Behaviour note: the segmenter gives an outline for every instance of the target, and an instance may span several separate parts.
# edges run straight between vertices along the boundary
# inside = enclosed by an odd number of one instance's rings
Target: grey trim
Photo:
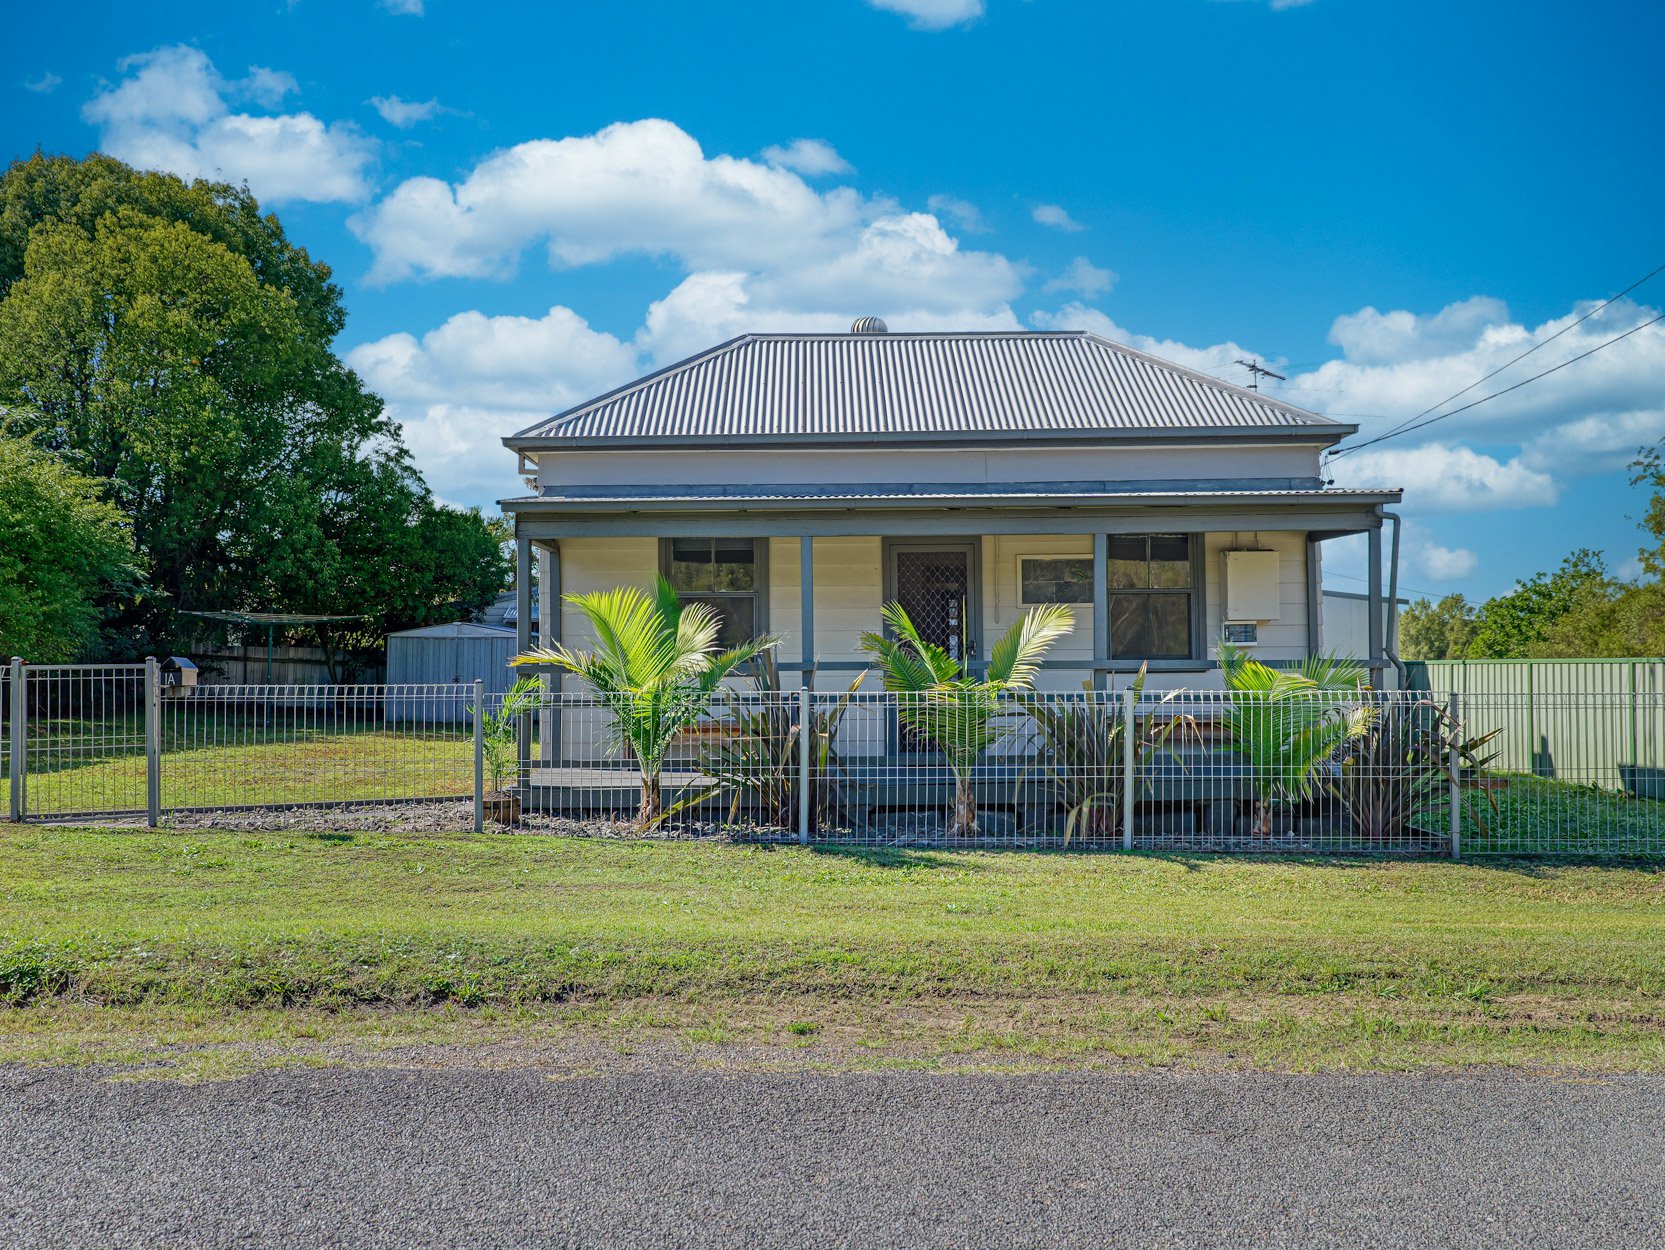
[[[1147,529],[1133,532],[1139,534],[1177,533],[1187,537],[1191,570],[1191,585],[1187,590],[1171,589],[1134,590],[1130,593],[1166,594],[1175,595],[1183,593],[1190,596],[1190,657],[1119,657],[1114,654],[1108,618],[1108,542],[1106,542],[1105,598],[1106,604],[1106,657],[1111,661],[1131,662],[1136,669],[1139,664],[1158,662],[1192,664],[1206,661],[1207,652],[1206,623],[1206,531],[1198,532],[1187,529]]]
[[[553,496],[510,497],[497,501],[506,512],[553,516],[581,513],[688,511],[722,513],[754,511],[793,512],[893,508],[948,510],[963,508],[1136,508],[1267,505],[1299,501],[1322,505],[1379,507],[1401,501],[1401,491],[1296,490],[1234,490],[1115,492],[1076,494],[1044,492],[971,496],[958,492],[913,495],[889,493],[811,496],[799,493],[776,495],[652,497],[616,496],[578,499]]]
[[[1263,493],[1316,492],[1324,490],[1323,480],[1313,477],[1275,477],[1271,478],[1230,478],[980,482],[882,483],[850,483],[819,486],[749,483],[721,484],[663,484],[549,488],[536,496],[522,497],[529,501],[547,500],[553,502],[765,499],[842,501],[865,498],[905,499],[910,498],[945,499],[1031,496],[1085,497],[1090,495]]]
[[[1108,557],[1109,535],[1106,531],[1093,533],[1093,599],[1094,615],[1093,658],[1096,665],[1108,661],[1110,654],[1110,637],[1108,595]],[[1105,684],[1100,678],[1103,671],[1095,667],[1094,688],[1102,689]]]
[[[1180,446],[1213,441],[1256,444],[1308,441],[1326,449],[1359,432],[1357,424],[1307,425],[1293,424],[1271,426],[1117,427],[1089,430],[1020,430],[852,432],[805,435],[748,432],[701,435],[634,435],[567,437],[547,435],[509,436],[502,440],[506,448],[519,453],[556,450],[644,450],[648,449],[731,450],[740,439],[748,449],[778,447],[797,449],[819,449],[876,446],[955,447],[966,450],[1003,449],[1015,443],[1055,446],[1088,446],[1135,441],[1149,447]]]
[[[541,545],[546,557],[544,569],[546,576],[540,583],[539,631],[541,644],[546,647],[553,647],[564,641],[564,624],[563,573],[559,543],[550,542]],[[555,765],[561,761],[561,731],[564,717],[547,713],[540,728],[540,748],[542,756]],[[544,685],[558,700],[562,691],[564,675],[560,668],[551,666],[544,670]]]
[[[532,543],[531,536],[520,532],[517,525],[515,577],[517,654],[527,652],[531,645],[532,609]],[[517,726],[517,757],[521,777],[528,777],[531,763],[531,736],[529,718],[521,718]]]
[[[977,509],[939,509],[931,511],[872,511],[838,510],[817,516],[760,509],[720,513],[654,512],[586,514],[516,514],[516,534],[539,539],[584,536],[661,537],[668,532],[696,533],[727,537],[875,536],[906,537],[975,537],[1024,534],[1057,535],[1068,534],[1266,530],[1312,532],[1317,525],[1327,537],[1362,532],[1380,525],[1376,511],[1364,508],[1331,509],[1289,507],[1254,510],[1239,506],[1214,510],[1192,508],[1167,514],[1157,509],[1029,509],[1013,512]]]
[[[1321,652],[1320,616],[1322,601],[1317,553],[1318,544],[1309,534],[1304,544],[1305,564],[1307,653],[1311,657]]]
[[[804,666],[804,688],[814,689],[815,649],[814,624],[814,583],[813,536],[800,536],[800,598],[801,608],[800,653]]]
[[[752,592],[710,592],[714,594],[754,595],[754,630],[756,635],[767,634],[769,623],[769,538],[777,535],[739,535],[699,530],[667,536],[660,534],[658,544],[658,571],[663,576],[670,577],[670,545],[673,538],[714,538],[718,539],[746,537],[753,540],[755,586]]]
[[[1379,524],[1368,530],[1368,592],[1369,602],[1367,628],[1367,648],[1369,660],[1374,667],[1383,661],[1383,629],[1381,564],[1382,560],[1381,528]]]

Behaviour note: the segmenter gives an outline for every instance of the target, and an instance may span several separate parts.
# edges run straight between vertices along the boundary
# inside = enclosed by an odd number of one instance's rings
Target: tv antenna
[[[1234,362],[1248,369],[1251,374],[1250,389],[1258,392],[1258,384],[1261,377],[1265,377],[1280,380],[1286,380],[1285,376],[1259,365],[1258,360],[1252,361],[1239,359]]]

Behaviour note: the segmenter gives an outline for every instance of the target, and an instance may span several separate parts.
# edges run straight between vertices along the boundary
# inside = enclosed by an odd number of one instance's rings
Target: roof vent
[[[875,316],[864,316],[856,320],[851,327],[851,334],[888,334],[888,327],[883,320]]]

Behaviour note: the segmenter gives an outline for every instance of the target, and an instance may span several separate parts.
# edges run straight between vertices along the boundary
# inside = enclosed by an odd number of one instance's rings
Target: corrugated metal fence
[[[1502,730],[1493,746],[1500,751],[1494,768],[1548,778],[1572,779],[1615,790],[1652,791],[1662,784],[1658,778],[1636,775],[1660,762],[1665,747],[1665,659],[1412,661],[1409,665],[1410,686],[1441,698],[1455,694],[1468,722]]]

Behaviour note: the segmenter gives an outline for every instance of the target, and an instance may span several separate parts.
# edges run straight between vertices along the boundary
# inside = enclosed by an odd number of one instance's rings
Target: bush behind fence
[[[1215,690],[1013,695],[982,706],[875,692],[727,690],[675,739],[655,783],[618,742],[611,708],[593,696],[545,693],[503,715],[503,698],[466,685],[169,687],[151,665],[15,666],[0,671],[0,742],[6,802],[14,819],[124,818],[237,827],[470,829],[500,827],[627,836],[722,836],[882,846],[955,845],[1309,853],[1655,855],[1665,852],[1665,692],[1366,692],[1265,700]]]

